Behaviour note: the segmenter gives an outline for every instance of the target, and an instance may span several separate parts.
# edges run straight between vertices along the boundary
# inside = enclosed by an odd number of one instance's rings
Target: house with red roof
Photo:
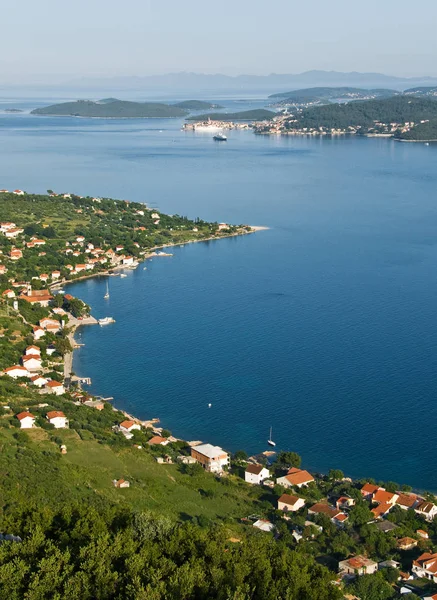
[[[339,562],[339,573],[346,573],[352,575],[356,575],[360,576],[366,574],[371,574],[375,573],[378,569],[378,563],[368,558],[361,555],[354,556],[347,559]]]
[[[51,381],[48,381],[45,387],[46,391],[49,393],[57,395],[61,395],[65,393],[65,389],[62,383],[59,382],[54,380],[49,380]]]
[[[49,411],[46,416],[47,419],[50,424],[54,425],[55,428],[68,428],[69,422],[65,415],[62,411]]]
[[[36,386],[37,387],[41,388],[46,385],[48,380],[44,377],[41,375],[34,375],[31,379],[32,384]]]
[[[166,446],[169,442],[169,440],[168,439],[158,435],[157,435],[153,437],[147,442],[149,446],[158,445]]]
[[[130,433],[134,430],[141,430],[141,426],[139,424],[132,420],[126,420],[119,424],[120,431],[123,433]]]
[[[437,553],[433,554],[426,552],[413,561],[412,568],[412,573],[419,578],[425,578],[437,583]]]
[[[30,374],[28,370],[23,366],[19,365],[15,365],[4,369],[4,373],[11,377],[11,378],[15,379],[23,377],[30,377]]]
[[[399,496],[398,494],[389,492],[383,488],[379,488],[373,495],[373,502],[380,504],[385,503],[392,505],[394,505]]]
[[[437,514],[437,506],[430,502],[423,500],[413,509],[417,514],[423,517],[428,521],[432,521]]]
[[[2,292],[2,296],[10,299],[14,298],[16,295],[14,291],[10,289],[8,289]]]
[[[277,479],[277,484],[281,485],[285,487],[291,487],[295,486],[299,488],[303,486],[306,486],[315,481],[313,476],[307,471],[292,467],[285,476],[281,477]]]
[[[29,372],[41,370],[42,368],[42,363],[40,354],[26,354],[22,359],[23,365]]]
[[[373,484],[367,483],[365,484],[364,484],[360,491],[362,495],[365,499],[369,500],[373,499],[373,496],[379,488],[379,486]]]
[[[294,512],[302,508],[305,504],[305,500],[302,498],[284,493],[278,500],[278,510],[281,510],[285,512]]]
[[[245,473],[245,481],[248,483],[259,485],[261,484],[263,480],[268,479],[270,475],[270,473],[268,469],[262,465],[249,463],[246,468]]]
[[[32,345],[31,345],[27,347],[25,351],[25,355],[41,355],[41,350],[38,346]]]
[[[20,428],[24,429],[33,428],[35,424],[35,421],[36,417],[31,413],[27,411],[25,411],[16,415],[16,418],[19,420],[20,424]]]

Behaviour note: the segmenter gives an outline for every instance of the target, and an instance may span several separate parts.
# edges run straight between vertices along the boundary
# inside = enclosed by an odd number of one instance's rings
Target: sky
[[[67,4],[59,0],[22,0],[9,3],[2,15],[2,32],[0,40],[0,79],[1,83],[60,82],[79,77],[139,76],[182,71],[211,73],[238,74],[298,73],[312,69],[377,72],[401,76],[437,76],[437,4],[436,0],[345,0],[276,0],[270,3],[265,0],[222,0],[215,2],[200,0],[79,0]]]

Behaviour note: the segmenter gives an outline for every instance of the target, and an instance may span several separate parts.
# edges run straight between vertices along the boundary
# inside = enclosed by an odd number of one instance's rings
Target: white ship
[[[101,326],[113,323],[116,321],[111,317],[105,317],[98,320],[98,321]]]

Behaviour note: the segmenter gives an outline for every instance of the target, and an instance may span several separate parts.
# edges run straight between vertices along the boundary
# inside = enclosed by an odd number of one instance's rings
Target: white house
[[[55,428],[67,428],[69,423],[68,419],[66,418],[64,413],[61,411],[51,411],[47,413],[46,417],[50,424],[53,424]]]
[[[308,471],[292,467],[285,476],[281,477],[277,479],[277,484],[281,485],[288,488],[295,486],[299,488],[303,486],[306,486],[315,481],[313,477]]]
[[[249,483],[258,485],[262,483],[262,481],[269,478],[270,474],[269,470],[262,465],[256,464],[248,464],[245,471],[245,481]]]
[[[270,521],[262,519],[260,519],[253,523],[253,527],[254,527],[261,530],[262,531],[269,532],[273,532],[275,529],[275,527]]]
[[[52,280],[56,280],[60,278],[61,274],[61,272],[59,271],[52,271],[51,276]]]
[[[38,340],[45,336],[45,332],[43,328],[38,326],[35,326],[33,329],[33,335],[35,339],[35,340],[39,341]]]
[[[57,395],[61,395],[65,393],[65,389],[62,383],[58,382],[54,380],[49,380],[46,385],[45,388],[49,393]]]
[[[208,444],[201,444],[191,448],[191,456],[206,470],[212,472],[221,473],[225,467],[228,467],[230,462],[229,454],[219,447]]]
[[[40,355],[36,354],[34,355],[27,355],[23,356],[22,361],[23,361],[23,365],[29,372],[36,371],[40,370],[42,368],[42,364]]]
[[[122,259],[122,264],[128,266],[130,266],[134,264],[135,262],[134,257],[132,256],[127,256]]]
[[[126,420],[119,424],[120,429],[122,433],[130,433],[134,430],[141,430],[141,426],[137,423],[131,420]]]
[[[32,384],[40,388],[41,388],[46,385],[48,380],[44,377],[40,375],[36,375],[32,377],[31,378]]]
[[[25,353],[26,357],[28,355],[40,355],[41,353],[41,349],[38,347],[34,345],[33,345],[26,347]]]
[[[20,428],[25,429],[34,427],[36,417],[34,415],[27,411],[26,411],[16,415],[16,416],[20,423]]]
[[[305,504],[305,500],[296,496],[287,494],[283,494],[278,500],[278,510],[281,510],[285,512],[294,512],[302,508]]]
[[[426,520],[431,521],[433,520],[437,513],[437,506],[430,502],[423,500],[418,504],[414,510],[417,514],[423,516]]]
[[[56,351],[56,350],[55,346],[51,345],[47,347],[46,350],[47,355],[49,356],[53,355]]]
[[[115,488],[129,488],[130,486],[130,482],[126,480],[122,479],[118,479],[120,480],[113,480],[112,482]]]
[[[16,195],[23,195],[26,193],[23,190],[17,189],[12,192],[12,193]]]
[[[429,579],[435,583],[437,583],[437,553],[432,554],[428,552],[426,552],[421,555],[415,560],[413,560],[412,569],[412,573],[419,578],[424,578]]]
[[[17,365],[6,368],[3,372],[12,378],[15,379],[22,377],[29,377],[30,375],[29,371],[23,366]]]
[[[375,573],[378,569],[378,565],[376,562],[361,555],[354,556],[347,559],[339,562],[339,572],[346,573],[352,575],[358,575],[371,574]]]
[[[2,296],[7,298],[10,299],[15,298],[16,295],[14,291],[9,289],[6,289],[2,294]]]

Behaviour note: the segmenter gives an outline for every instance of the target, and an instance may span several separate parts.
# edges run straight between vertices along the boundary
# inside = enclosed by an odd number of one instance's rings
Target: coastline
[[[213,237],[163,245],[151,248],[149,252],[138,259],[140,263],[159,256],[155,251],[163,248],[176,247],[194,243],[225,239],[254,233],[261,231],[269,230],[270,228],[266,226],[250,226],[250,230],[242,232],[228,234],[217,237]],[[83,326],[98,324],[95,318],[91,317],[90,320],[78,321],[76,318],[73,323],[70,320],[67,326],[71,328],[68,338],[72,346],[72,352],[64,355],[64,382],[70,380],[73,372],[74,350],[79,347],[75,339],[75,334],[78,329]],[[76,282],[100,276],[107,277],[111,276],[110,271],[119,270],[124,270],[128,267],[122,266],[117,266],[104,271],[83,276],[72,281],[64,282],[57,282],[51,285],[50,289],[76,283]],[[148,424],[153,428],[153,424],[161,422],[159,418],[154,418],[143,420],[119,408],[112,404],[113,408],[120,411],[129,419],[143,425]],[[79,380],[87,376],[77,376]]]

